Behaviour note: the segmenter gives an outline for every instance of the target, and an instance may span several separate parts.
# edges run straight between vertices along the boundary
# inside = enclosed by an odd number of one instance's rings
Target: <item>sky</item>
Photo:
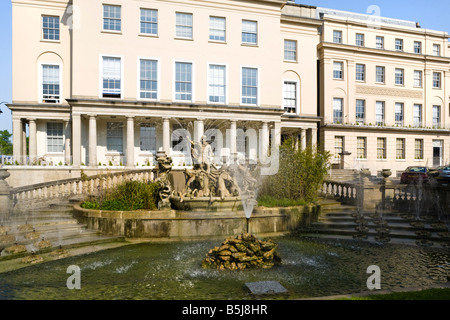
[[[360,13],[373,13],[367,12],[369,7],[374,6],[378,6],[380,10],[380,15],[386,17],[419,22],[422,28],[450,32],[450,0],[430,0],[428,1],[418,0],[325,0],[296,0],[296,2],[308,5],[335,9]],[[11,48],[11,0],[0,0],[0,102],[12,103],[12,80],[11,61],[12,57]],[[12,132],[12,123],[11,112],[4,104],[0,104],[0,109],[3,113],[0,116],[0,130],[7,130]]]

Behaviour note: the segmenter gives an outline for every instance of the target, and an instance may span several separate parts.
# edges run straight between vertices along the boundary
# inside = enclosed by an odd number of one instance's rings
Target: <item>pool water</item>
[[[450,250],[390,244],[381,245],[339,240],[302,240],[291,237],[272,238],[279,246],[279,253],[283,261],[282,265],[266,270],[223,271],[201,269],[201,263],[207,252],[215,246],[220,245],[221,241],[212,241],[156,243],[143,243],[49,262],[6,273],[0,274],[0,299],[63,300],[118,299],[122,300],[139,299],[162,300],[243,300],[256,298],[245,289],[244,283],[262,281],[277,281],[289,290],[289,294],[269,299],[291,299],[357,293],[367,291],[368,266],[377,265],[381,271],[381,289],[388,289],[421,286],[447,282],[450,276]],[[77,265],[80,269],[81,288],[72,290],[67,289],[67,280],[72,274],[67,272],[68,266]]]

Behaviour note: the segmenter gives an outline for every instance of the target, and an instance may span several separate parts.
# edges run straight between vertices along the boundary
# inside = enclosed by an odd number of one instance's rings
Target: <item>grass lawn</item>
[[[372,295],[365,297],[360,297],[346,298],[342,300],[450,300],[450,289],[429,289],[425,290],[412,292],[404,292],[385,294],[376,295]]]

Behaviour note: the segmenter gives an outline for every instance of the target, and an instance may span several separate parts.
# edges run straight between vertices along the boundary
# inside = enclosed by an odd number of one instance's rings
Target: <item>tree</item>
[[[310,147],[303,150],[298,150],[295,148],[292,140],[288,138],[280,148],[280,157],[279,170],[277,174],[266,178],[260,190],[260,196],[265,196],[280,200],[303,200],[309,203],[314,202],[318,197],[318,193],[328,172],[330,165],[330,156],[329,152],[317,150]]]
[[[0,155],[12,155],[13,153],[13,146],[11,140],[12,134],[7,131],[8,130],[2,130],[4,131],[0,131]]]

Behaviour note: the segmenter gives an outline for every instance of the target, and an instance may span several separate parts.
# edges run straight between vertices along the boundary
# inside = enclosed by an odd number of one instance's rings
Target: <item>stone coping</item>
[[[221,237],[250,232],[255,235],[288,233],[310,225],[318,220],[320,206],[305,206],[282,208],[272,208],[258,207],[253,211],[251,219],[247,220],[244,211],[209,212],[203,211],[179,211],[175,210],[147,211],[143,210],[135,211],[113,211],[85,209],[81,207],[81,203],[76,203],[74,207],[74,217],[81,223],[86,224],[89,229],[98,230],[106,235],[115,236],[124,236],[129,239],[182,239]]]

